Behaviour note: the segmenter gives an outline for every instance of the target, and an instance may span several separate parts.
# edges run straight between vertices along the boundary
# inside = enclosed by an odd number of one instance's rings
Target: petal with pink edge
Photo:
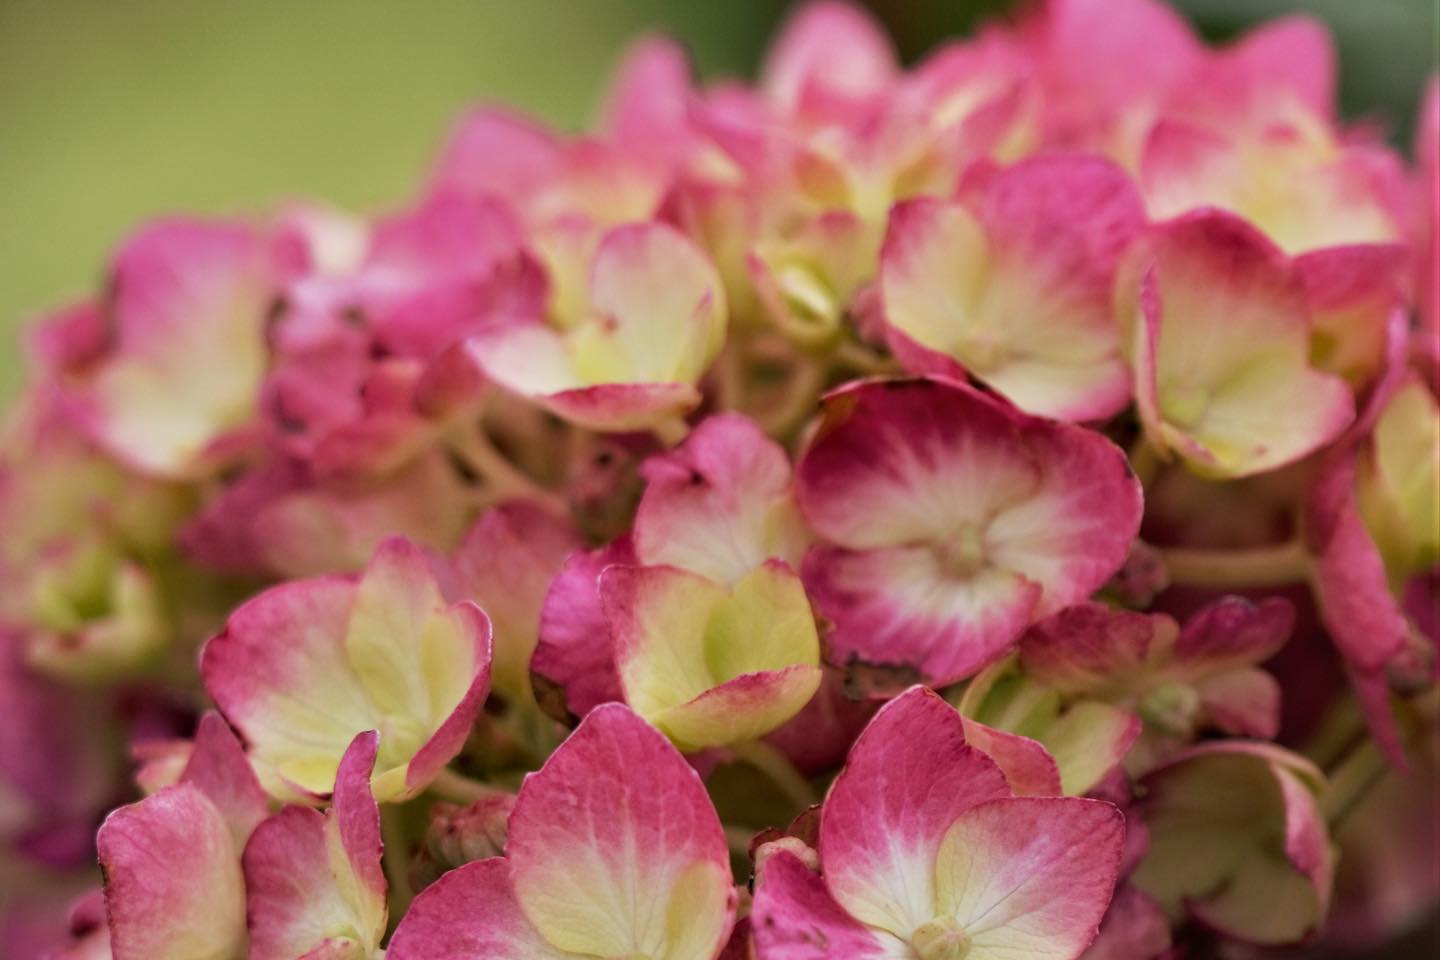
[[[297,957],[371,955],[378,949],[387,923],[387,885],[381,866],[380,813],[369,788],[379,738],[373,731],[357,735],[340,764],[330,812],[326,815],[308,807],[288,806],[259,826],[244,852],[243,863],[246,886],[252,960],[292,960]]]
[[[224,960],[243,955],[245,948],[245,888],[240,866],[240,852],[223,817],[197,785],[181,783],[109,814],[97,836],[99,859],[106,878],[106,906],[111,928],[111,947],[115,960]]]
[[[663,736],[622,705],[603,705],[593,710],[539,771],[526,779],[509,822],[508,854],[520,907],[545,940],[563,950],[593,956],[646,956],[656,960],[691,960],[715,957],[726,944],[736,909],[728,851],[720,822],[697,774]]]
[[[398,537],[382,544],[358,582],[335,576],[290,582],[261,593],[232,613],[225,631],[208,642],[202,654],[201,669],[206,688],[249,743],[251,756],[272,794],[292,798],[329,792],[343,754],[358,731],[380,730],[379,760],[374,780],[375,796],[385,802],[414,795],[460,750],[489,689],[489,622],[473,603],[445,605],[424,552]]]
[[[1127,404],[1131,390],[1111,294],[1119,255],[1144,227],[1144,211],[1138,193],[1124,172],[1103,159],[1057,154],[1023,161],[991,178],[968,208],[932,200],[910,200],[893,210],[881,266],[881,285],[887,321],[915,344],[947,356],[1029,412],[1071,420],[1103,420]]]
[[[829,893],[854,918],[906,940],[935,915],[935,865],[942,838],[965,809],[1011,794],[1002,771],[991,759],[965,742],[964,722],[956,710],[931,691],[916,686],[882,708],[858,738],[841,773],[832,786],[822,809],[819,847]]]
[[[802,709],[820,685],[819,642],[814,618],[799,578],[780,561],[769,561],[744,576],[732,589],[675,567],[612,567],[600,576],[601,597],[615,641],[616,660],[627,703],[685,751],[749,742],[771,732]]]
[[[533,927],[521,909],[515,893],[510,862],[500,857],[469,863],[447,873],[415,899],[398,926],[385,954],[388,960],[571,960],[573,954],[553,948]]]
[[[1132,323],[1137,400],[1147,436],[1158,449],[1178,453],[1191,468],[1207,476],[1236,477],[1267,471],[1301,458],[1337,436],[1354,418],[1354,400],[1344,381],[1310,367],[1309,324],[1303,290],[1292,268],[1277,248],[1243,220],[1217,211],[1204,211],[1159,226],[1143,259],[1147,266],[1137,294],[1121,289],[1122,315]]]
[[[1278,946],[1307,937],[1325,917],[1333,878],[1333,857],[1324,820],[1314,794],[1323,781],[1320,772],[1303,759],[1278,747],[1255,743],[1220,743],[1191,749],[1144,776],[1143,814],[1150,833],[1150,849],[1132,878],[1135,885],[1156,899],[1174,919],[1187,910],[1208,926],[1248,942]]]
[[[787,111],[802,108],[808,100],[837,101],[865,98],[882,90],[898,73],[897,57],[883,29],[857,5],[835,0],[819,0],[803,7],[786,22],[766,57],[761,73],[761,86],[771,100]]]
[[[836,957],[858,960],[905,960],[914,956],[908,945],[888,933],[871,929],[850,915],[833,899],[820,876],[813,872],[793,853],[782,851],[766,859],[758,875],[751,917],[754,944],[757,960],[829,960]]]
[[[1058,796],[1062,794],[1060,774],[1056,762],[1044,745],[1031,738],[993,728],[963,716],[966,742],[989,756],[1001,769],[1012,793],[1018,796]]]
[[[1031,417],[959,383],[933,379],[861,382],[834,391],[825,398],[825,420],[797,467],[797,498],[810,526],[841,549],[815,551],[805,570],[820,611],[837,625],[828,640],[833,660],[908,664],[939,684],[957,681],[985,664],[1014,641],[1027,622],[1088,596],[1122,565],[1139,524],[1142,494],[1120,451],[1102,437],[1082,428]]]
[[[1124,817],[1116,807],[1106,802],[1073,798],[1007,798],[985,803],[963,812],[944,836],[937,856],[935,937],[953,930],[968,938],[971,950],[964,956],[987,960],[1018,956],[1043,960],[1073,960],[1092,942],[1115,890],[1125,835]]]
[[[637,556],[646,565],[671,565],[731,585],[773,556],[798,566],[807,538],[790,493],[790,463],[784,449],[766,436],[756,424],[739,414],[720,414],[701,421],[677,450],[648,458],[642,468],[647,484],[635,517],[633,533]]]
[[[269,801],[235,734],[219,715],[212,711],[202,716],[194,739],[194,743],[179,779],[197,786],[215,806],[230,828],[238,849],[242,849],[254,829],[269,814]]]

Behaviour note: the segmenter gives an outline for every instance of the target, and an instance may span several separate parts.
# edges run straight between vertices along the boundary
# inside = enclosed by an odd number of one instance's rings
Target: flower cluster
[[[1331,41],[1310,19],[1281,19],[1216,50],[1157,0],[1052,0],[902,70],[884,34],[855,6],[819,0],[790,17],[753,84],[698,85],[675,43],[647,38],[624,59],[593,132],[570,137],[493,106],[462,116],[412,204],[373,219],[300,203],[253,221],[159,220],[124,240],[99,291],[35,324],[31,383],[8,423],[0,466],[0,935],[3,956],[135,960],[560,960],[1159,959],[1214,945],[1375,945],[1426,914],[1440,898],[1434,873],[1440,456],[1436,259],[1440,86],[1430,84],[1413,163],[1335,115]]]

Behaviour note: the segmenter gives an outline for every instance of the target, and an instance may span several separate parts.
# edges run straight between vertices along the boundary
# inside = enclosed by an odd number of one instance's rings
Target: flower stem
[[[458,804],[469,805],[485,797],[496,795],[506,792],[499,788],[472,779],[447,768],[440,771],[430,785],[429,789],[444,799]]]
[[[1131,468],[1143,489],[1149,489],[1162,465],[1160,455],[1142,434],[1134,443],[1128,452],[1128,457]]]
[[[410,852],[408,832],[404,819],[405,811],[396,805],[381,805],[381,828],[383,847],[383,866],[388,881],[391,917],[402,916],[414,898],[409,878]]]
[[[1345,756],[1331,774],[1327,785],[1320,798],[1320,806],[1328,825],[1333,829],[1340,825],[1390,769],[1389,763],[1373,740],[1366,738]]]
[[[489,441],[482,428],[469,425],[452,433],[449,438],[454,451],[472,471],[481,476],[495,499],[522,498],[533,500],[562,516],[568,514],[568,507],[562,497],[542,487],[507,460]]]
[[[1310,570],[1310,561],[1303,544],[1298,539],[1279,544],[1252,548],[1228,550],[1220,549],[1158,548],[1172,582],[1186,585],[1237,588],[1278,586],[1306,581]]]
[[[811,785],[799,772],[785,755],[775,747],[763,741],[757,740],[731,746],[731,751],[737,758],[763,774],[801,811],[818,802],[819,798]]]

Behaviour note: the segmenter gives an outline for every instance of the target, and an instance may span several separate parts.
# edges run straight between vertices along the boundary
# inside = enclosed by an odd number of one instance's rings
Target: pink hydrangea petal
[[[240,852],[223,817],[198,786],[181,783],[111,813],[96,835],[100,862],[106,876],[106,906],[111,928],[111,949],[116,960],[179,960],[199,956],[240,956],[245,950],[245,885],[240,866]]]
[[[1176,662],[1207,670],[1219,670],[1256,664],[1275,654],[1289,639],[1295,620],[1295,611],[1290,602],[1282,597],[1270,597],[1256,603],[1241,597],[1227,597],[1206,606],[1187,620],[1175,644]]]
[[[819,89],[840,97],[863,97],[884,88],[899,70],[889,38],[876,22],[858,6],[834,0],[821,0],[805,5],[789,19],[774,42],[761,70],[761,87],[775,103],[792,110]]]
[[[500,857],[469,863],[447,873],[418,896],[400,922],[385,954],[389,960],[570,960],[574,955],[554,948],[535,930],[521,909],[512,883],[510,862]]]
[[[274,265],[264,239],[247,227],[197,221],[161,221],[134,235],[123,247],[114,265],[112,314],[114,327],[112,352],[95,376],[90,403],[96,437],[118,456],[142,470],[170,477],[203,469],[207,449],[251,418],[265,368],[264,323],[275,280]]]
[[[1278,682],[1270,673],[1258,668],[1239,668],[1209,677],[1195,684],[1202,709],[1212,725],[1230,734],[1272,740],[1280,730],[1281,690]]]
[[[914,687],[882,708],[854,744],[844,769],[831,787],[822,811],[819,846],[827,887],[837,902],[857,920],[907,939],[916,928],[934,917],[934,861],[943,835],[966,808],[1010,794],[1003,773],[993,761],[965,741],[964,723],[956,710],[926,688]]]
[[[1265,471],[1301,458],[1338,435],[1354,418],[1353,396],[1343,381],[1309,367],[1309,323],[1301,283],[1280,250],[1244,220],[1209,209],[1183,217],[1158,227],[1147,255],[1152,266],[1144,278],[1133,322],[1138,403],[1148,438],[1163,450],[1174,448],[1196,469],[1211,475],[1234,477]]]
[[[1036,740],[987,726],[971,719],[963,718],[966,742],[989,756],[1000,768],[1012,793],[1017,796],[1058,796],[1062,794],[1060,774],[1057,764],[1046,748]]]
[[[527,501],[510,501],[488,510],[464,538],[452,557],[461,596],[476,601],[491,619],[495,654],[492,669],[496,689],[509,697],[530,699],[529,665],[537,640],[542,605],[552,580],[568,556],[581,545],[572,527],[541,506]]]
[[[1025,955],[1050,960],[1073,960],[1091,943],[1114,893],[1125,836],[1124,817],[1111,803],[1077,798],[1004,798],[975,806],[961,813],[942,841],[936,866],[937,916],[953,917],[971,940],[975,956]]]
[[[691,68],[685,51],[677,42],[664,37],[646,37],[632,44],[617,69],[601,112],[600,128],[609,139],[624,146],[631,155],[637,154],[649,166],[664,170],[678,159],[687,143],[689,102],[691,95]]]
[[[563,167],[563,148],[558,136],[525,117],[501,109],[482,107],[463,115],[452,131],[434,174],[435,188],[491,195],[522,202],[528,201],[554,181]]]
[[[851,552],[814,552],[805,571],[821,612],[837,623],[831,659],[855,658],[880,663],[902,660],[917,669],[932,669],[936,683],[948,683],[981,666],[1012,641],[1026,622],[1088,596],[1123,564],[1139,522],[1142,494],[1121,453],[1103,438],[1081,428],[1030,417],[997,400],[949,380],[865,381],[836,390],[826,397],[826,420],[797,467],[797,496],[807,520],[819,534]],[[867,641],[864,630],[888,623],[880,642]],[[935,666],[925,666],[918,650],[937,658]]]
[[[1104,419],[1127,403],[1131,385],[1113,315],[1112,288],[1119,255],[1142,228],[1145,214],[1137,191],[1122,170],[1101,159],[1061,154],[1025,160],[989,179],[966,210],[931,200],[910,200],[893,210],[882,261],[881,283],[888,321],[924,349],[945,353],[1028,412],[1074,420]]]
[[[781,851],[766,859],[757,880],[751,919],[757,960],[827,960],[840,956],[857,960],[895,960],[914,956],[909,946],[891,935],[868,927],[850,915],[831,896],[823,880],[791,852]]]
[[[636,559],[628,537],[602,548],[573,553],[553,580],[542,607],[539,629],[539,640],[530,665],[533,673],[551,693],[541,692],[541,701],[557,692],[563,699],[558,711],[581,718],[600,703],[624,700],[615,660],[614,641],[601,603],[598,585],[600,574],[612,564],[633,564]]]
[[[1026,674],[1057,690],[1068,693],[1102,694],[1122,692],[1144,678],[1156,666],[1161,647],[1171,647],[1179,628],[1169,616],[1138,613],[1091,602],[1073,605],[1033,625],[1021,640],[1021,663]],[[1158,638],[1167,635],[1168,639],[1162,643]]]
[[[1082,956],[1082,960],[1155,960],[1166,955],[1172,943],[1168,919],[1153,899],[1129,884],[1124,884],[1118,890],[1101,924],[1098,936]]]
[[[604,956],[640,954],[661,960],[714,957],[723,948],[733,922],[735,905],[727,847],[719,820],[698,776],[663,736],[622,705],[597,706],[540,770],[526,780],[510,818],[507,856],[512,865],[516,895],[525,914],[549,942],[572,952]]]
[[[331,812],[327,815],[307,807],[288,806],[257,828],[243,856],[252,960],[290,960],[297,957],[338,957],[377,950],[387,924],[387,883],[382,870],[379,811],[369,787],[379,741],[374,731],[358,734],[339,765]]]
[[[194,740],[194,744],[179,779],[197,786],[215,806],[230,827],[238,849],[242,849],[254,828],[269,814],[269,801],[238,739],[220,715],[212,711],[202,716]]]
[[[1308,252],[1294,258],[1295,269],[1304,285],[1312,323],[1312,350],[1319,368],[1343,377],[1356,386],[1367,384],[1383,373],[1387,365],[1391,316],[1404,302],[1404,271],[1409,257],[1403,245],[1378,243],[1335,246]]]
[[[815,546],[807,555],[803,570],[806,586],[818,610],[835,625],[825,639],[828,660],[840,667],[870,666],[890,668],[898,675],[942,685],[968,677],[1002,655],[1031,618],[1041,595],[1041,587],[1014,573],[991,571],[958,584],[945,576],[931,550],[924,548],[877,549],[861,552]]]
[[[784,449],[765,435],[757,425],[739,414],[713,415],[700,423],[677,450],[648,458],[642,468],[647,484],[635,517],[633,534],[637,556],[646,565],[673,565],[725,583],[733,583],[772,556],[798,566],[806,537],[790,496],[790,463]]]

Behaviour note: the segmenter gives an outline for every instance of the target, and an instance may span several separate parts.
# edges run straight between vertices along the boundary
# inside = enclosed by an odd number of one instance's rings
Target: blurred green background
[[[394,0],[0,0],[0,398],[14,391],[22,372],[16,329],[34,311],[89,290],[100,274],[108,249],[137,221],[164,211],[242,212],[302,193],[368,211],[408,197],[452,114],[481,98],[508,102],[569,128],[583,123],[611,65],[630,37],[647,28],[668,30],[689,44],[702,75],[750,74],[788,4],[783,0],[435,0],[407,3]],[[1333,24],[1342,57],[1344,106],[1350,115],[1373,116],[1401,136],[1408,129],[1421,82],[1434,59],[1432,0],[1183,0],[1179,4],[1210,38],[1227,38],[1260,19],[1296,9],[1312,10]],[[1012,5],[1004,0],[871,0],[907,58],[915,58],[943,37],[968,30],[978,17]]]

